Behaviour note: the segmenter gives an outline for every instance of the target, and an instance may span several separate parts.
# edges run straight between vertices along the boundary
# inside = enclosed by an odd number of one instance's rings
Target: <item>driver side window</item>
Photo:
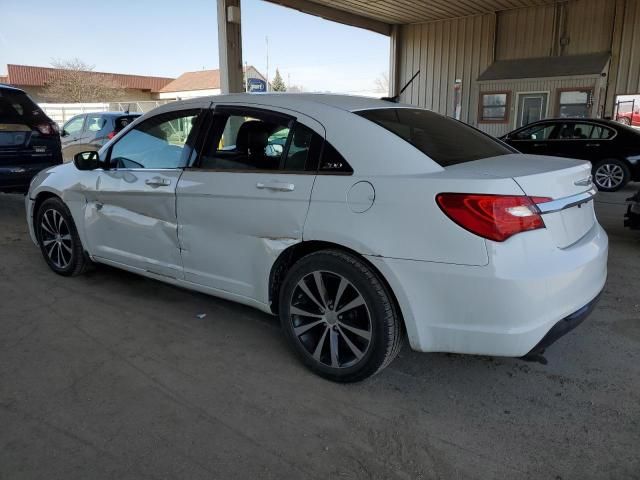
[[[198,116],[200,110],[185,110],[158,115],[147,120],[131,130],[112,147],[110,155],[110,164],[112,168],[122,169],[131,168],[162,169],[170,169],[181,168],[187,165],[191,149],[188,142],[190,134]]]

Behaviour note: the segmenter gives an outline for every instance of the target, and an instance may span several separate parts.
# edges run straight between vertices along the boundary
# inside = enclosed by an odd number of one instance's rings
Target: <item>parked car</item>
[[[467,125],[429,111],[375,99],[325,95],[260,95],[241,94],[169,103],[137,119],[98,152],[79,153],[72,162],[41,173],[31,186],[26,205],[30,233],[52,271],[64,276],[79,275],[91,261],[103,263],[173,284],[239,302],[279,316],[286,338],[305,364],[323,377],[346,382],[364,379],[388,365],[399,351],[406,333],[412,349],[424,352],[450,352],[518,357],[537,353],[586,318],[606,281],[608,241],[595,216],[589,162],[523,155],[503,143]],[[269,147],[284,129],[288,139],[280,153]]]
[[[74,155],[80,152],[87,151],[97,151],[109,140],[113,137],[130,123],[141,115],[140,113],[110,112],[97,112],[77,115],[73,117],[64,124],[61,134],[64,161],[71,161]]]
[[[627,202],[629,202],[625,216],[624,225],[632,229],[640,229],[640,189],[635,195],[627,199]]]
[[[36,173],[45,168],[62,163],[60,138],[57,125],[32,101],[24,91],[4,85],[0,85],[0,192],[26,192],[31,180]]]
[[[588,160],[593,164],[594,183],[601,191],[616,191],[622,188],[630,181],[640,181],[640,131],[610,120],[588,119],[569,119],[564,118],[542,120],[520,128],[500,138],[523,153],[555,156]]]
[[[640,126],[640,106],[636,106],[633,111],[625,112],[619,112],[616,117],[617,121],[628,126]]]

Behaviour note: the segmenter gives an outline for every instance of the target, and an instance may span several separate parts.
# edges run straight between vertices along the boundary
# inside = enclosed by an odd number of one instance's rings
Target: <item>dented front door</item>
[[[161,275],[176,278],[183,278],[182,265],[177,235],[176,209],[175,194],[178,181],[183,171],[182,169],[118,169],[101,172],[97,180],[96,191],[86,209],[85,230],[93,255],[108,260]]]
[[[230,172],[186,169],[180,181],[177,194],[178,216],[180,223],[180,236],[185,274],[185,280],[256,300],[266,302],[266,284],[271,266],[279,254],[287,247],[301,241],[315,175],[237,171]]]

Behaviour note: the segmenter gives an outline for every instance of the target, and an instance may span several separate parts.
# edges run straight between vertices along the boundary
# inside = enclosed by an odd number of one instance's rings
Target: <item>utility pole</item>
[[[265,37],[266,43],[266,90],[268,93],[269,89],[269,47],[268,36]]]
[[[248,65],[247,61],[245,61],[244,66],[244,71],[243,78],[245,89],[245,93],[248,92]]]

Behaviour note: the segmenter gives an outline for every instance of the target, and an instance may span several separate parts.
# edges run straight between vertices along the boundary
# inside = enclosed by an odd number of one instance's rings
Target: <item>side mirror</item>
[[[65,137],[69,135],[69,134],[66,130],[62,129],[60,135],[61,137]]]
[[[74,164],[78,170],[86,171],[89,170],[95,170],[101,166],[100,160],[97,151],[91,151],[89,152],[82,152],[75,155],[73,159]]]

